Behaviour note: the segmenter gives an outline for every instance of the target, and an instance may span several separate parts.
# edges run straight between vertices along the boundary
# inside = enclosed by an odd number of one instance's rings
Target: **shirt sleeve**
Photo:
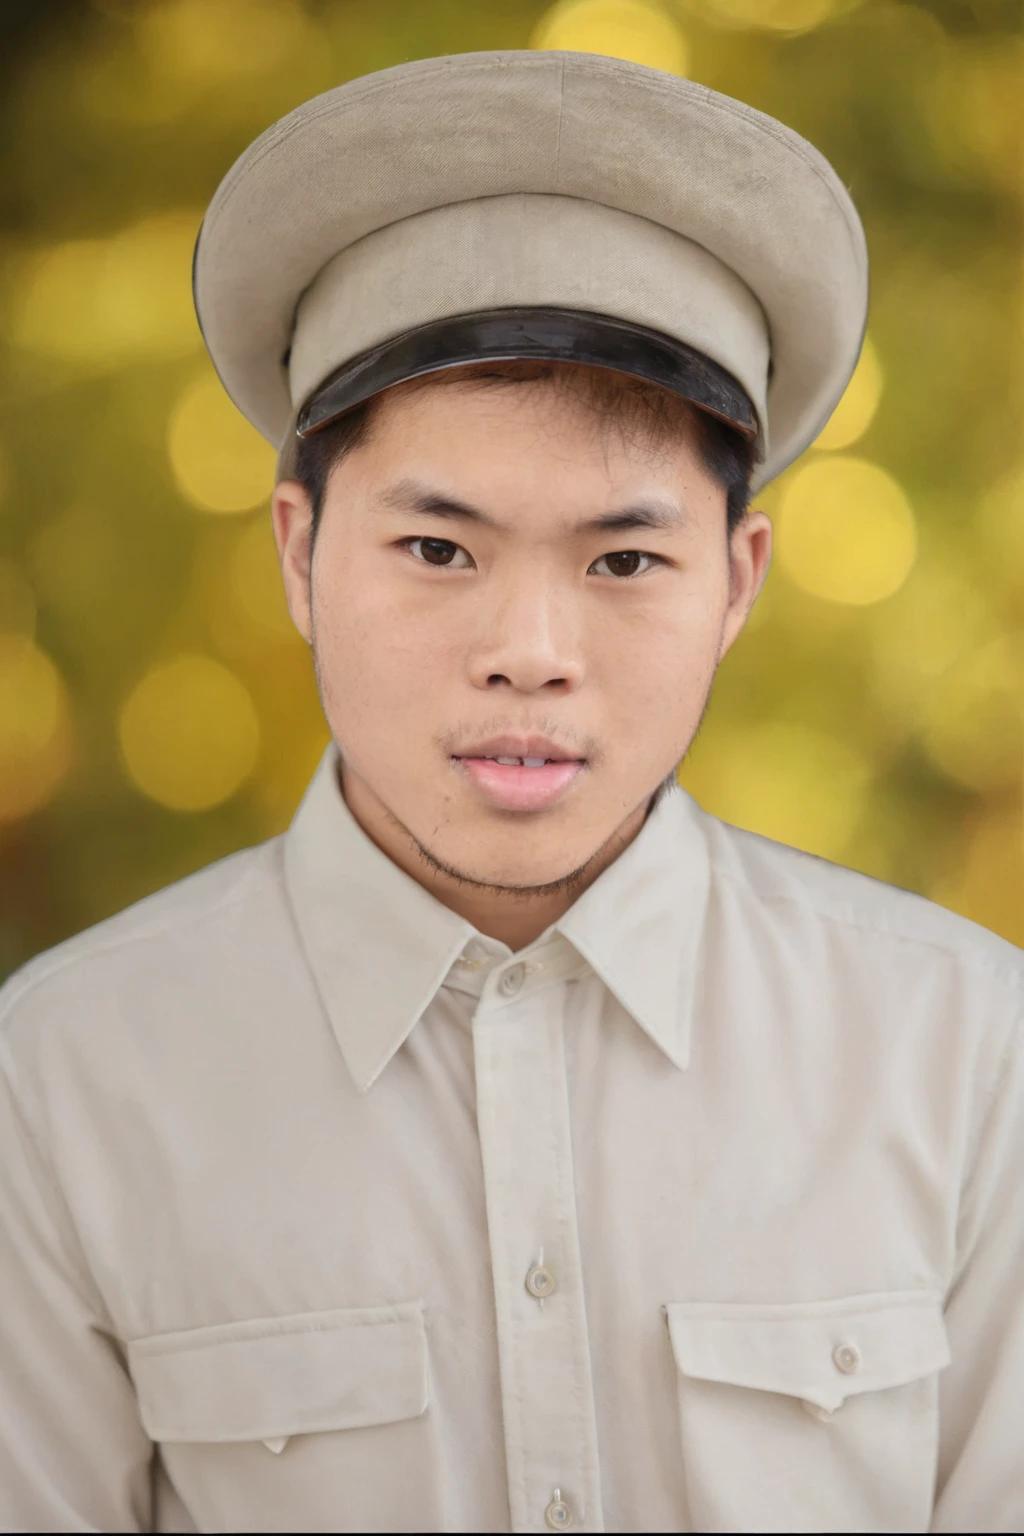
[[[75,1235],[73,1223],[15,1091],[9,1060],[0,1040],[0,1529],[33,1532],[132,1532],[152,1529],[151,1462],[153,1447],[139,1423],[132,1385],[117,1341]]]
[[[947,1303],[946,1316],[953,1362],[940,1378],[941,1435],[937,1493],[932,1529],[937,1532],[1018,1532],[1024,1529],[1024,1037],[1024,1026],[1019,1020],[1003,1060],[962,1201],[958,1232],[959,1270]]]

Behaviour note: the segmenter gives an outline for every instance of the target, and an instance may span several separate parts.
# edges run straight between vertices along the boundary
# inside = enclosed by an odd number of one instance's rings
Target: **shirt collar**
[[[710,863],[698,806],[679,785],[663,796],[634,840],[555,925],[587,961],[622,1006],[677,1067],[685,1068],[689,1063],[692,1014],[698,976],[710,882]]]
[[[284,839],[284,876],[301,941],[325,1009],[353,1079],[362,1091],[369,1088],[410,1033],[477,931],[418,884],[375,845],[348,810],[338,784],[336,747],[326,752]],[[629,1014],[677,1067],[687,1066],[692,1010],[709,884],[709,862],[697,806],[678,788],[662,798],[633,842],[552,927],[580,954]]]

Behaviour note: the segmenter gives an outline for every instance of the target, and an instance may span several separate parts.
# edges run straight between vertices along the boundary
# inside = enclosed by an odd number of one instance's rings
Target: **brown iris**
[[[420,538],[419,543],[422,556],[426,562],[437,566],[443,566],[449,564],[457,550],[458,546],[449,541],[431,538]]]

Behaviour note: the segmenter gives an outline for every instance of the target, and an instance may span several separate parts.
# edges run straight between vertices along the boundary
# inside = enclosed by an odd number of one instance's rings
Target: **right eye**
[[[451,541],[428,537],[417,537],[402,541],[413,557],[422,563],[437,567],[464,569],[472,566],[471,558],[463,548]],[[458,555],[463,557],[461,561],[457,559]]]

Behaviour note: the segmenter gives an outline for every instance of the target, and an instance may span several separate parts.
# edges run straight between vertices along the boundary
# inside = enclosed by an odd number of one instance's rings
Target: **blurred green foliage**
[[[681,776],[704,805],[727,818],[928,895],[1024,943],[1024,449],[1022,438],[1024,42],[1019,0],[560,0],[434,0],[49,0],[45,7],[5,0],[0,32],[0,972],[165,883],[285,826],[326,739],[306,649],[288,627],[265,513],[273,457],[217,391],[190,309],[189,254],[206,203],[230,163],[265,126],[304,99],[345,79],[413,57],[530,45],[607,51],[679,71],[779,117],[820,146],[849,186],[865,221],[874,268],[868,354],[830,430],[760,501],[778,522],[778,559],[750,626],[722,668],[708,715]]]

